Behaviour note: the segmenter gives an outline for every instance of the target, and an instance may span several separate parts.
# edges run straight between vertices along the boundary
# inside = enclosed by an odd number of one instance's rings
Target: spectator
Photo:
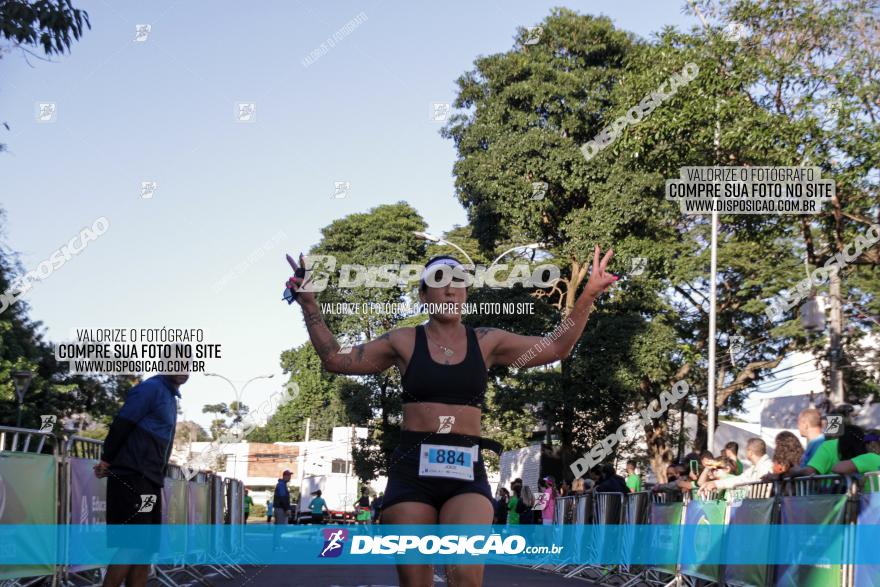
[[[805,468],[815,454],[821,444],[825,441],[825,437],[823,433],[822,419],[820,412],[814,408],[809,408],[800,412],[797,423],[799,434],[807,440],[807,444],[798,466]]]
[[[555,481],[553,477],[549,475],[539,481],[539,489],[542,489],[545,496],[545,505],[541,512],[541,518],[544,525],[552,525],[555,521],[555,511],[557,494],[555,488]]]
[[[494,517],[494,524],[501,525],[506,525],[508,520],[508,511],[510,495],[506,488],[500,487],[496,493]]]
[[[640,477],[636,472],[636,462],[632,460],[629,460],[626,465],[627,476],[625,482],[625,483],[631,493],[636,493],[641,491],[641,481]]]
[[[362,489],[361,495],[355,503],[356,511],[356,520],[358,524],[365,524],[369,523],[371,516],[371,512],[368,487],[364,486]]]
[[[707,450],[703,450],[700,454],[700,464],[703,469],[709,466],[711,462],[715,461],[715,457],[711,451]]]
[[[575,495],[580,495],[584,494],[586,489],[585,484],[585,480],[581,478],[573,480],[572,487],[572,493]]]
[[[274,492],[273,500],[275,519],[275,525],[284,525],[288,524],[290,507],[290,493],[288,487],[292,473],[290,470],[285,470],[276,485]]]
[[[604,493],[608,492],[628,494],[630,491],[623,477],[617,474],[613,466],[609,462],[600,466],[602,478],[600,482],[595,486],[594,491]]]
[[[570,485],[567,480],[563,480],[562,485],[561,483],[559,495],[562,497],[571,495],[572,490]]]
[[[188,379],[188,374],[160,374],[149,378],[133,387],[128,391],[123,405],[110,426],[99,463],[93,468],[97,478],[107,478],[106,507],[106,524],[111,525],[158,525],[162,523],[162,488],[176,428],[179,389]],[[117,587],[124,582],[127,587],[138,587],[146,585],[150,569],[150,564],[125,564],[109,564],[103,584],[108,587]],[[133,547],[127,537],[108,532],[108,547]],[[159,532],[154,532],[147,543],[138,544],[144,549],[159,551]]]
[[[529,486],[523,485],[521,479],[519,486],[521,489],[520,495],[521,499],[518,508],[518,512],[520,515],[520,524],[534,524],[537,517],[533,509],[535,502],[534,494]]]
[[[653,492],[658,493],[679,494],[682,490],[679,484],[684,478],[685,480],[684,473],[686,469],[683,466],[675,464],[668,465],[666,470],[667,482],[663,484],[657,484],[652,489]],[[686,481],[687,485],[689,486],[690,482]]]
[[[766,443],[762,440],[758,438],[750,438],[746,445],[746,457],[752,466],[741,475],[733,475],[720,479],[707,482],[700,490],[710,491],[716,489],[728,489],[749,483],[761,481],[764,476],[772,472],[773,468],[772,461],[766,453]]]
[[[330,513],[325,501],[322,497],[322,492],[320,489],[311,493],[313,497],[308,506],[311,514],[311,522],[314,524],[323,524],[325,519],[325,511],[328,516]]]
[[[520,515],[517,510],[519,506],[521,487],[517,485],[512,485],[511,488],[512,493],[507,505],[508,509],[508,525],[518,525],[520,522]]]
[[[601,467],[597,466],[590,470],[588,474],[589,479],[584,481],[589,481],[590,489],[591,491],[595,489],[596,485],[600,483],[602,479],[602,474]]]
[[[799,466],[804,450],[798,438],[792,433],[788,431],[783,431],[776,435],[773,462],[773,473],[777,475],[786,473],[788,471]]]
[[[272,499],[268,499],[266,503],[267,520],[267,524],[271,524],[272,520],[273,512],[274,507]]]
[[[384,498],[384,492],[380,492],[376,498],[373,501],[371,505],[372,511],[372,519],[373,523],[379,523],[380,519],[381,511]]]
[[[725,446],[722,454],[735,463],[735,468],[734,475],[741,475],[744,469],[743,464],[738,458],[738,453],[739,447],[738,443],[734,441],[729,441]]]
[[[245,488],[245,495],[243,501],[244,508],[243,523],[246,524],[249,517],[250,511],[253,504],[253,499],[249,495],[249,490]]]
[[[702,471],[700,477],[697,482],[697,487],[703,487],[707,482],[723,479],[729,476],[736,475],[736,466],[733,460],[726,456],[723,456],[708,462],[708,466]]]
[[[842,460],[833,466],[832,471],[839,474],[847,474],[866,473],[874,471],[880,471],[880,430],[874,429],[865,434],[864,439],[866,452],[846,460]]]
[[[789,470],[787,477],[799,477],[815,475],[824,475],[832,473],[834,465],[843,460],[849,460],[854,457],[865,453],[866,449],[864,445],[864,432],[857,426],[846,424],[840,438],[827,439],[820,444],[806,466]]]

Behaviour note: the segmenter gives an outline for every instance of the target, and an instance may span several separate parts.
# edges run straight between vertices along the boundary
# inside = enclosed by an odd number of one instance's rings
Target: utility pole
[[[355,432],[355,426],[351,424],[349,446],[349,453],[346,468],[345,499],[346,503],[342,512],[346,512],[350,501],[350,494],[348,494],[349,481],[349,477],[353,462],[353,447]]]
[[[829,363],[830,367],[829,382],[829,400],[833,407],[844,403],[843,380],[840,368],[840,360],[842,353],[841,347],[843,323],[840,292],[841,279],[839,269],[830,271],[830,336]]]
[[[297,508],[298,512],[302,510],[303,491],[304,471],[306,459],[306,449],[310,436],[310,424],[311,418],[307,417],[304,443],[299,456],[299,503]]]

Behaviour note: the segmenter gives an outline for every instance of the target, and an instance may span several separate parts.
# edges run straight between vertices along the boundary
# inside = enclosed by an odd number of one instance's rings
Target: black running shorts
[[[389,478],[382,504],[383,510],[397,503],[406,502],[416,502],[425,503],[432,506],[439,512],[445,502],[455,496],[468,493],[476,493],[484,496],[492,503],[492,495],[481,454],[474,464],[474,480],[447,479],[440,477],[423,477],[419,475],[420,447],[423,442],[429,444],[468,447],[479,443],[481,438],[450,433],[446,434],[404,431],[402,435],[400,444],[392,454],[389,470]]]

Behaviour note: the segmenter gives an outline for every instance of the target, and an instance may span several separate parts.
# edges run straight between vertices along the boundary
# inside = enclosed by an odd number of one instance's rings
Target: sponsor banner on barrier
[[[652,527],[662,528],[663,531],[650,534],[641,533],[637,536],[637,540],[651,540],[646,543],[635,542],[635,548],[653,548],[658,555],[657,567],[672,573],[676,572],[676,567],[680,537],[680,524],[682,520],[683,502],[678,502],[652,504],[650,511],[650,523]],[[665,564],[659,561],[666,560]]]
[[[68,461],[69,465],[70,485],[70,512],[69,523],[77,525],[104,525],[106,521],[106,494],[107,478],[96,478],[93,468],[98,462],[97,460],[81,458],[70,458]],[[96,567],[96,565],[73,565],[69,570],[74,573]]]
[[[819,525],[830,530],[824,535],[806,536],[802,541],[796,542],[782,540],[778,542],[779,553],[790,562],[778,571],[777,587],[825,587],[842,584],[842,569],[840,564],[844,559],[844,532],[834,532],[835,528],[844,528],[843,522],[847,496],[835,494],[789,497],[783,497],[781,507],[781,524],[795,528],[801,525]],[[821,554],[817,557],[800,557],[801,553],[819,548]],[[878,527],[865,526],[861,529]],[[879,542],[868,542],[874,545]]]
[[[57,521],[56,494],[56,461],[53,455],[13,452],[0,452],[0,528],[2,532],[0,539],[0,561],[9,560],[0,564],[0,580],[43,575],[54,573],[53,561],[39,561],[47,554],[59,552],[58,533],[54,531],[33,533],[31,524],[52,529]]]
[[[765,525],[771,523],[775,499],[748,499],[736,501],[729,504],[729,525]],[[767,585],[769,580],[768,573],[768,567],[764,565],[726,565],[723,570],[725,582],[734,585]],[[724,546],[726,554],[725,558],[729,558],[730,552],[738,549],[740,545],[728,539]],[[768,534],[763,542],[755,546],[760,549],[766,549],[769,553],[775,546],[769,540],[770,536]]]
[[[682,572],[691,576],[701,577],[709,580],[716,581],[720,579],[720,568],[709,560],[720,560],[723,533],[714,532],[711,526],[719,526],[724,524],[727,504],[725,500],[691,500],[685,508],[685,525],[691,525],[697,529],[695,541],[685,544],[681,551],[682,561]],[[696,560],[699,564],[685,564],[684,559]],[[688,553],[687,548],[693,548],[692,552]]]
[[[705,524],[675,526],[531,526],[472,526],[468,525],[344,526],[222,525],[223,533],[241,534],[246,549],[229,549],[216,552],[192,539],[208,541],[216,527],[175,525],[155,526],[112,526],[114,539],[124,538],[125,549],[107,546],[107,526],[56,526],[50,525],[0,526],[0,544],[16,544],[16,549],[0,551],[0,565],[102,564],[117,563],[253,564],[305,565],[326,564],[584,564],[606,564],[670,565],[679,560],[684,564],[810,565],[851,563],[880,565],[880,550],[872,546],[880,543],[880,525],[754,525],[726,526]],[[69,551],[37,548],[56,539],[61,531],[69,535]],[[676,552],[652,547],[671,534],[678,534],[681,548]],[[600,537],[608,548],[577,551],[568,545],[596,542]],[[739,546],[725,553],[719,548],[701,549],[723,539]],[[798,549],[765,549],[767,539],[779,544],[798,544]],[[852,550],[826,548],[843,540],[860,546]],[[178,553],[173,546],[189,537],[185,554]],[[634,545],[625,556],[623,544],[634,539]],[[156,545],[151,552],[145,549],[147,544]]]
[[[880,493],[867,493],[860,496],[860,512],[858,518],[858,524],[873,525],[880,525]],[[855,587],[880,587],[880,568],[863,565],[859,565],[855,567]],[[877,550],[877,543],[869,543],[867,544],[858,544],[856,548],[871,548],[872,546]],[[858,538],[862,541],[863,537]]]
[[[107,482],[106,478],[96,478],[93,468],[98,462],[97,460],[77,458],[69,458],[70,482],[70,524],[106,524],[106,492]]]

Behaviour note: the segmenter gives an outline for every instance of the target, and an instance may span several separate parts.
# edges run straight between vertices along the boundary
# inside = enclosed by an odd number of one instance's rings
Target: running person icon
[[[462,267],[460,262],[451,256],[434,257],[426,263],[419,287],[419,300],[434,311],[425,325],[393,329],[375,339],[343,351],[322,317],[314,293],[299,289],[309,277],[299,270],[286,284],[302,308],[311,342],[328,372],[353,375],[377,374],[395,365],[401,373],[403,412],[401,441],[389,461],[389,477],[382,508],[382,524],[491,524],[493,520],[493,500],[480,450],[498,444],[481,437],[481,413],[488,381],[488,369],[496,365],[538,366],[568,357],[583,332],[595,300],[618,279],[605,270],[613,254],[610,249],[600,260],[600,249],[596,245],[591,274],[572,311],[551,338],[524,336],[496,328],[471,328],[461,323],[461,308],[467,297],[463,281],[436,280],[437,273]],[[397,565],[401,587],[433,585],[432,565]],[[482,585],[483,565],[457,565],[446,568],[450,585]],[[301,254],[299,266],[290,262],[295,271],[306,263]],[[438,430],[438,423],[446,423],[446,427]]]

